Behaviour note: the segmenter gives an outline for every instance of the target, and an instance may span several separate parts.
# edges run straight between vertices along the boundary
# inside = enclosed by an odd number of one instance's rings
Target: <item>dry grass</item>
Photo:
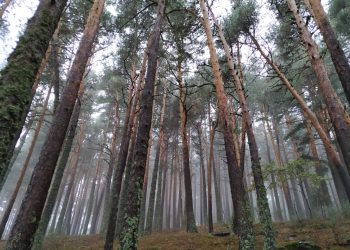
[[[350,244],[346,245],[347,242],[350,243],[350,221],[345,221],[334,224],[328,221],[305,221],[301,222],[275,223],[278,246],[282,247],[291,242],[300,241],[310,241],[315,243],[323,249],[337,250],[346,249],[350,249]],[[234,250],[238,249],[237,243],[238,241],[236,237],[232,235],[224,237],[215,237],[207,233],[205,227],[199,227],[199,234],[189,234],[183,231],[170,231],[159,233],[155,233],[151,235],[142,237],[139,243],[139,249],[146,250],[189,250],[193,249],[214,250]],[[103,249],[103,237],[100,235],[94,235],[92,236],[50,236],[45,239],[44,250],[96,250]],[[262,230],[260,225],[256,225],[255,229],[257,237],[257,249],[262,249]],[[227,226],[216,227],[216,231],[225,231],[229,230]],[[0,249],[3,249],[4,243],[3,240],[0,244]]]

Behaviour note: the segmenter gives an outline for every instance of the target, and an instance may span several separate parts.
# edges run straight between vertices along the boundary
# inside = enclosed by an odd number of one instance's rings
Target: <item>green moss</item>
[[[123,250],[136,249],[138,235],[137,231],[139,223],[139,220],[137,216],[135,217],[127,217],[126,215],[125,220],[126,226],[122,232],[121,243],[121,249]]]
[[[293,242],[284,246],[285,249],[290,250],[319,250],[322,248],[317,245],[311,242]]]
[[[32,86],[39,68],[44,57],[50,41],[59,21],[62,12],[67,1],[63,1],[54,9],[50,4],[50,11],[44,3],[40,5],[33,18],[29,20],[27,28],[23,35],[21,36],[15,49],[8,58],[8,63],[4,69],[0,72],[0,160],[0,182],[2,182],[7,171],[8,164],[13,153],[14,142],[22,127],[24,122],[23,118],[27,115],[32,99]]]

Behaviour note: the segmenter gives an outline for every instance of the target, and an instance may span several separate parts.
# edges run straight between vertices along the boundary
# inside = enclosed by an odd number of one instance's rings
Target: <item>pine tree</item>
[[[12,249],[16,248],[23,249],[27,249],[31,247],[33,238],[38,226],[51,182],[59,155],[65,136],[69,123],[70,118],[77,98],[79,87],[83,77],[87,61],[97,34],[99,23],[99,19],[102,13],[104,4],[104,0],[96,0],[91,10],[90,15],[71,70],[68,77],[68,83],[62,95],[62,99],[61,103],[58,107],[49,132],[40,155],[39,160],[35,167],[30,183],[15,223],[10,235],[10,237],[6,245],[6,249]]]
[[[1,70],[0,75],[0,183],[3,183],[14,148],[19,137],[31,104],[33,96],[32,89],[34,83],[42,62],[49,47],[50,41],[58,25],[61,16],[68,0],[59,0],[55,1],[47,0],[41,1],[34,15],[28,22],[27,28],[24,33],[20,38],[16,47],[7,60],[8,62],[5,68]]]

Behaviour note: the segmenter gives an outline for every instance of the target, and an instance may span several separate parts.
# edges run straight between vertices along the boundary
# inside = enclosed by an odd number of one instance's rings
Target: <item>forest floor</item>
[[[322,249],[339,250],[346,249],[350,249],[350,220],[346,220],[341,222],[323,221],[305,221],[297,222],[275,223],[274,227],[276,231],[278,249],[312,249],[310,248],[303,248],[291,247],[292,243],[303,242],[307,242],[316,244]],[[183,250],[201,249],[216,250],[233,250],[238,249],[238,241],[236,236],[231,235],[223,237],[213,236],[207,233],[206,228],[200,226],[198,234],[189,234],[184,231],[170,231],[159,233],[155,233],[149,236],[145,236],[140,239],[139,245],[139,249],[150,250],[170,250],[174,249]],[[57,236],[53,235],[46,238],[43,250],[94,250],[103,249],[103,238],[101,235],[85,236]],[[262,229],[260,225],[256,225],[255,230],[257,237],[257,249],[262,249]],[[228,226],[217,226],[215,231],[229,231]],[[0,241],[0,249],[4,248],[5,241]],[[286,248],[287,244],[291,246]]]

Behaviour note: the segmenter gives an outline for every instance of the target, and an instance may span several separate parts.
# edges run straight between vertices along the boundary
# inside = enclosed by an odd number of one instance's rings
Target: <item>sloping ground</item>
[[[278,223],[274,225],[277,232],[278,247],[285,250],[284,246],[292,243],[301,241],[306,242],[312,242],[324,249],[337,250],[346,249],[350,249],[350,221],[344,221],[340,223],[333,223],[329,221],[305,221],[299,222]],[[140,249],[149,250],[186,250],[197,249],[234,250],[238,249],[236,237],[231,235],[223,237],[212,236],[205,232],[205,228],[200,228],[199,234],[188,234],[183,231],[172,231],[160,233],[156,233],[149,236],[142,237],[140,241]],[[45,250],[92,250],[103,249],[103,237],[100,235],[92,236],[73,236],[69,237],[61,236],[51,236],[47,237],[44,247]],[[257,236],[257,249],[262,249],[262,232],[261,228],[258,224],[255,229]],[[215,230],[226,231],[229,228],[220,226]],[[0,249],[3,249],[4,241],[0,243]],[[287,248],[290,249],[299,249],[297,248]]]

